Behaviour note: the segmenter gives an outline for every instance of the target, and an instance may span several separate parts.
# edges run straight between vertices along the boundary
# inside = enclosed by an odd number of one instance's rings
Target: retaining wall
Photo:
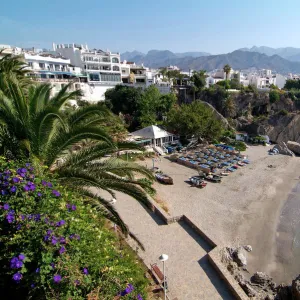
[[[220,256],[220,252],[221,248],[217,244],[206,232],[198,227],[193,220],[185,215],[177,216],[173,217],[168,215],[162,208],[160,208],[154,200],[150,199],[150,203],[148,206],[150,209],[152,211],[162,219],[166,224],[170,224],[176,222],[182,221],[186,223],[191,229],[208,243],[213,249],[207,254],[209,261],[219,275],[224,281],[235,297],[236,299],[241,300],[245,300],[249,299],[249,298],[244,291],[239,285],[238,283],[229,272],[225,266],[221,261]]]

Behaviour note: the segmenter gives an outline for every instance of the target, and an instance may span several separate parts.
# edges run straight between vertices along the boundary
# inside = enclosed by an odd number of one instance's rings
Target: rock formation
[[[273,147],[272,151],[274,151],[274,149],[277,149],[279,154],[281,154],[291,156],[295,156],[295,155],[288,147],[286,143],[281,141],[281,142]]]
[[[300,143],[295,142],[291,141],[288,141],[287,144],[288,149],[295,153],[295,154],[300,155]]]
[[[215,109],[215,107],[207,102],[199,100],[198,101],[200,102],[212,109],[213,112],[215,117],[216,117],[216,119],[220,120],[223,125],[224,128],[227,129],[233,129],[230,125],[225,117]]]
[[[300,300],[300,275],[295,279],[293,280],[292,285],[292,299],[295,300]]]
[[[291,286],[283,284],[276,286],[276,284],[271,277],[266,274],[262,272],[257,272],[252,275],[248,281],[243,274],[245,274],[246,259],[246,253],[244,250],[251,252],[253,248],[249,245],[239,247],[227,247],[221,250],[222,261],[226,266],[228,270],[239,284],[248,296],[256,300],[300,300],[300,275],[293,281]]]

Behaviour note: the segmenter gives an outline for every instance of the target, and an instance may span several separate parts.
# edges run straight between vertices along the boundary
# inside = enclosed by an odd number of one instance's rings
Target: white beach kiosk
[[[157,126],[153,125],[152,125],[150,126],[149,126],[131,133],[129,134],[135,139],[143,139],[140,141],[148,141],[143,145],[148,145],[154,147],[162,147],[165,145],[178,142],[178,136],[177,136],[162,129]]]

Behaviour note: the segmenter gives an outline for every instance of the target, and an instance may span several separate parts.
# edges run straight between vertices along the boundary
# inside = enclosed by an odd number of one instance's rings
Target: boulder
[[[233,259],[238,265],[242,267],[247,265],[247,262],[246,255],[245,251],[243,247],[240,247],[236,249],[232,254]]]
[[[300,275],[292,281],[292,294],[293,300],[300,300]]]
[[[290,150],[288,148],[285,142],[280,142],[279,144],[275,145],[271,151],[277,150],[279,154],[287,155],[291,156],[295,156],[295,154]]]
[[[244,248],[247,252],[251,252],[252,250],[252,246],[250,245],[245,245]]]
[[[272,277],[262,272],[257,272],[251,277],[250,282],[251,280],[251,284],[254,284],[263,288],[269,287],[271,290],[275,290],[276,285],[273,281]]]
[[[281,285],[277,286],[276,291],[277,289],[277,296],[278,300],[288,300],[293,299],[292,296],[292,294],[291,287],[284,284],[279,284]]]
[[[300,143],[295,142],[291,141],[288,141],[287,144],[288,149],[297,154],[298,155],[300,155]]]

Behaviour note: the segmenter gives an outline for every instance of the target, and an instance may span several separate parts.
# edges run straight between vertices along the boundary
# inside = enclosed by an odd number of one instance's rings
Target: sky
[[[169,50],[174,52],[203,51],[214,54],[227,53],[243,47],[261,46],[278,47],[300,47],[300,40],[299,36],[300,20],[299,16],[300,6],[300,0],[172,0],[71,0],[20,0],[16,1],[3,1],[0,6],[0,44],[5,44],[22,47],[52,48],[52,42],[59,43],[72,43],[87,44],[92,48],[122,52],[135,50],[145,52],[152,49],[163,50]]]

